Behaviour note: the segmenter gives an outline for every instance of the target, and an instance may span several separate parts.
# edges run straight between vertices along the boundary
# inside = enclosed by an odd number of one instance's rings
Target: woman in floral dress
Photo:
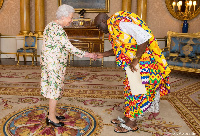
[[[64,119],[64,116],[60,116],[56,111],[56,106],[57,102],[62,96],[63,89],[64,85],[64,80],[67,63],[68,52],[69,52],[81,58],[84,57],[95,58],[96,54],[86,52],[78,49],[79,48],[74,47],[69,40],[67,35],[63,28],[65,26],[69,26],[72,21],[73,14],[74,12],[74,8],[68,5],[62,4],[58,9],[56,13],[56,17],[57,19],[51,22],[45,27],[43,35],[43,44],[41,54],[41,67],[42,71],[41,76],[41,93],[44,97],[49,98],[49,112],[48,116],[46,120],[47,124],[51,124],[56,127],[60,127],[64,125],[64,123],[63,122],[59,122],[60,119]]]

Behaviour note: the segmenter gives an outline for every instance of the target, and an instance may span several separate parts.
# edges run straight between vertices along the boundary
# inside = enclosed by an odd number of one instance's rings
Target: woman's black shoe
[[[63,116],[56,116],[56,117],[58,120],[65,119],[65,117]]]
[[[63,122],[55,123],[49,119],[47,117],[46,120],[47,125],[51,124],[52,125],[55,127],[60,127],[64,126],[64,123]]]
[[[61,119],[65,119],[65,117],[63,116],[56,116],[56,119],[61,120]],[[49,115],[49,111],[48,114],[46,115]]]

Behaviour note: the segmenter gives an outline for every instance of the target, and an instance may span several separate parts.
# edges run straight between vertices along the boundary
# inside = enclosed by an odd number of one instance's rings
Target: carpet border
[[[178,91],[170,93],[166,98],[172,107],[174,107],[177,112],[180,116],[186,123],[191,130],[198,135],[200,135],[200,129],[198,127],[200,123],[200,121],[197,117],[195,120],[194,115],[190,110],[188,110],[188,109],[181,100],[177,98],[178,93],[183,92],[187,89],[184,89],[190,87],[195,87],[196,84],[197,88],[200,84],[200,82],[195,82],[197,83],[194,83],[190,85],[180,89]],[[189,95],[190,95],[196,92],[200,91],[200,88],[197,89],[199,90],[194,90],[196,89],[191,90],[191,93],[188,94],[186,98],[188,98],[188,100],[190,100],[194,105],[195,103],[200,110],[200,107],[194,100],[190,99]],[[189,115],[189,117],[187,116],[186,118],[185,114]],[[185,110],[186,108],[187,110]]]

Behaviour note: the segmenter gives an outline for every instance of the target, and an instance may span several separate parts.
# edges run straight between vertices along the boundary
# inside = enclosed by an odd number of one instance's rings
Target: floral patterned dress
[[[82,58],[84,56],[85,52],[73,46],[69,40],[67,35],[61,25],[55,23],[55,22],[51,22],[45,27],[43,35],[43,44],[42,48],[40,61],[41,65],[41,71],[42,69],[41,76],[41,93],[44,97],[52,99],[58,100],[62,97],[63,87],[64,87],[65,73],[67,64],[68,52],[72,53],[73,54],[78,57]]]

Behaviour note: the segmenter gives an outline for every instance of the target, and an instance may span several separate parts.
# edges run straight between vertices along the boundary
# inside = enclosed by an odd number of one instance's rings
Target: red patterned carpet
[[[68,120],[65,120],[65,127],[61,129],[55,129],[45,124],[46,112],[48,108],[48,101],[41,96],[40,95],[40,68],[37,66],[0,66],[0,102],[2,114],[0,118],[2,122],[0,128],[1,135],[14,135],[15,132],[18,135],[76,135],[97,135],[104,136],[106,135],[115,136],[119,135],[113,131],[114,127],[110,122],[111,119],[117,117],[118,115],[123,116],[123,86],[122,82],[124,78],[124,73],[121,69],[115,68],[85,67],[68,67],[66,77],[64,96],[61,100],[58,108],[60,108],[64,116],[68,117]],[[139,121],[140,131],[133,133],[130,132],[123,135],[130,136],[170,135],[200,135],[200,118],[199,114],[200,108],[200,76],[196,74],[177,72],[175,71],[170,74],[171,88],[171,93],[165,97],[162,98],[160,106],[160,114],[156,120],[148,120],[146,117]]]

